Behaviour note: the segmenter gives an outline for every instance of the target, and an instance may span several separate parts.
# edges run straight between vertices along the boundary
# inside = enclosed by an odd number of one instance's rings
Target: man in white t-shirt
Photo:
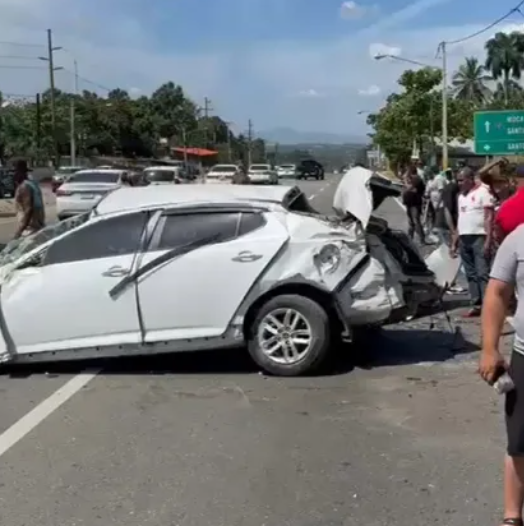
[[[457,180],[459,185],[457,235],[452,247],[455,253],[458,247],[467,280],[472,307],[466,316],[471,317],[479,316],[486,286],[489,279],[490,263],[493,241],[493,220],[495,200],[488,186],[475,180],[475,173],[469,168],[464,168],[458,173]]]

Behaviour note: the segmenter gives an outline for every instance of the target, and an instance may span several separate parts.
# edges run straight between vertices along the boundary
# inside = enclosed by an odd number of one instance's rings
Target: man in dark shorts
[[[20,159],[14,162],[15,203],[17,212],[17,228],[15,232],[14,238],[24,237],[33,233],[39,230],[45,226],[45,212],[43,196],[39,184],[29,178],[29,173],[27,164],[25,160]]]
[[[516,287],[519,296],[523,298],[524,290],[524,225],[521,225],[507,236],[498,249],[491,271],[482,311],[482,350],[479,367],[479,373],[486,382],[493,384],[502,371],[507,370],[515,386],[513,390],[507,393],[505,407],[507,439],[507,451],[504,467],[504,525],[523,526],[522,513],[524,502],[524,303],[518,302],[514,320],[515,334],[509,367],[506,363],[499,349],[499,344],[507,311]]]
[[[405,188],[402,195],[403,203],[406,209],[408,220],[408,234],[412,239],[416,233],[421,244],[425,245],[426,243],[424,230],[422,226],[422,214],[423,200],[425,192],[425,184],[422,178],[418,175],[416,166],[411,166],[405,178]]]

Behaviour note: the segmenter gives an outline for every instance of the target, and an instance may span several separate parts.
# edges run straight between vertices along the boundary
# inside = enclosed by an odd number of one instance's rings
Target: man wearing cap
[[[34,180],[29,180],[27,162],[21,159],[14,162],[15,203],[16,204],[18,225],[15,234],[15,238],[23,237],[31,234],[39,230],[45,226],[45,212],[42,192],[39,185]]]

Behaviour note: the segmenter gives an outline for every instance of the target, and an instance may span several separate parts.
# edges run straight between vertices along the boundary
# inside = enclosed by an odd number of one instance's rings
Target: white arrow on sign
[[[485,145],[484,148],[485,151],[489,151],[491,149],[489,145]]]
[[[489,133],[490,129],[490,122],[488,121],[485,122],[485,127],[486,133]]]

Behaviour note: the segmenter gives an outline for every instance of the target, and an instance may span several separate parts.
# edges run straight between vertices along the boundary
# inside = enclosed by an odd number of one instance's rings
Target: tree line
[[[76,143],[76,154],[80,157],[105,156],[119,156],[127,158],[148,158],[166,155],[170,147],[192,147],[212,149],[218,151],[218,162],[247,162],[249,156],[254,163],[264,161],[266,156],[264,140],[250,139],[242,134],[235,135],[225,120],[217,116],[206,116],[193,100],[187,96],[182,87],[168,81],[150,95],[133,98],[123,89],[112,90],[104,97],[89,91],[73,94],[55,90],[53,103],[50,90],[30,100],[12,102],[0,96],[0,160],[23,156],[37,163],[52,160],[59,164],[61,156],[69,155],[72,133]]]
[[[524,91],[520,83],[524,69],[524,34],[518,32],[506,33],[499,32],[484,43],[485,55],[484,60],[468,56],[451,77],[451,84],[445,87],[448,95],[448,140],[457,139],[462,142],[473,138],[473,115],[476,111],[491,110],[524,109]],[[411,70],[404,71],[398,80],[399,92],[391,94],[382,108],[377,112],[368,116],[367,122],[373,129],[371,137],[395,166],[409,161],[414,145],[422,154],[436,151],[435,138],[442,137],[442,70],[426,67],[415,71]]]

